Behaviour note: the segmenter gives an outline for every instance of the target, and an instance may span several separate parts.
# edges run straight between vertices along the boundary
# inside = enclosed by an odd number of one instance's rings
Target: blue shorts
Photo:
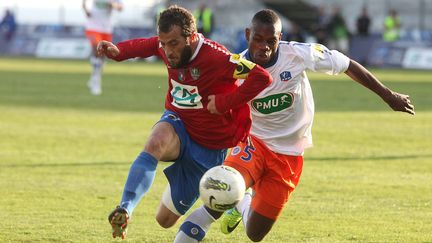
[[[222,164],[227,154],[227,149],[218,150],[205,148],[192,140],[186,130],[182,121],[176,113],[166,110],[159,121],[160,122],[167,122],[173,126],[180,140],[180,154],[173,164],[165,169],[164,172],[170,184],[172,201],[177,211],[183,215],[191,208],[199,196],[199,182],[204,173],[209,169],[215,166]]]

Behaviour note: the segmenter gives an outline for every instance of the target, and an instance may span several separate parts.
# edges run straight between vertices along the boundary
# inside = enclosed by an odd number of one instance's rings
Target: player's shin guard
[[[174,243],[196,243],[201,241],[204,237],[206,232],[198,225],[193,223],[189,221],[185,221],[181,226],[179,231],[178,232],[174,241]]]
[[[130,169],[123,193],[121,202],[120,206],[127,209],[130,216],[138,203],[151,186],[154,180],[156,171],[157,161],[152,155],[146,152],[142,152],[133,163]]]
[[[206,233],[209,229],[211,225],[215,220],[207,211],[203,206],[198,208],[187,217],[184,222],[181,226],[175,238],[174,243],[195,243],[200,241],[204,238]]]

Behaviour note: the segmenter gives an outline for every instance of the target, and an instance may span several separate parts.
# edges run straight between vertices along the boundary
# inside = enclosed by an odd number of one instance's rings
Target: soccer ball
[[[220,166],[216,166],[208,170],[203,176],[200,181],[199,192],[200,190],[200,197],[206,206],[213,210],[220,212],[233,208],[243,197],[245,192],[245,183],[243,178],[241,174],[235,169],[229,166],[222,165]]]

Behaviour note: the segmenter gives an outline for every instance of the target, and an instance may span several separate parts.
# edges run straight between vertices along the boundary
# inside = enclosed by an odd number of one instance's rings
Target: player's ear
[[[247,41],[248,43],[250,39],[250,32],[251,32],[249,28],[246,28],[245,31],[245,37]]]
[[[197,32],[193,32],[195,33],[192,33],[190,38],[191,42],[194,42],[197,38]]]

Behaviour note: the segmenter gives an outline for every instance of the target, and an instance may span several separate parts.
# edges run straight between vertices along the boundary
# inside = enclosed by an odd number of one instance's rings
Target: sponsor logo
[[[294,95],[291,93],[279,93],[262,98],[258,99],[254,99],[252,102],[252,105],[255,110],[263,114],[269,114],[281,111],[289,108],[293,105],[294,99]]]
[[[190,205],[184,203],[183,200],[180,200],[179,203],[184,206],[187,207]]]
[[[204,188],[207,189],[212,189],[220,191],[230,191],[231,189],[230,185],[226,183],[219,180],[214,179],[210,177],[208,177],[205,182],[204,184]]]
[[[287,81],[291,79],[292,77],[291,73],[289,71],[285,71],[281,73],[280,72],[280,77],[281,81]]]
[[[227,226],[227,230],[228,232],[232,232],[238,225],[241,221],[240,219],[237,223],[232,226],[228,225]]]
[[[217,199],[213,196],[210,196],[209,198],[209,202],[211,207],[220,211],[225,211],[234,207],[238,202],[238,200],[237,199],[234,203],[228,204],[217,204],[212,201]]]
[[[179,108],[186,109],[199,109],[203,107],[202,102],[201,103],[202,98],[199,94],[197,86],[187,85],[182,84],[175,81],[175,80],[171,79],[172,87],[172,89],[170,93],[173,98],[172,104],[175,106]]]
[[[332,55],[332,54],[327,48],[320,44],[313,44],[313,47],[312,45],[315,54],[320,58],[324,58],[324,53],[327,53],[328,55]]]
[[[164,117],[167,118],[168,118],[174,121],[178,121],[181,119],[173,114],[169,114]]]
[[[236,156],[234,155],[238,155],[241,151],[241,147],[239,146],[234,147],[231,151],[231,155]]]
[[[185,70],[184,69],[180,69],[178,72],[178,78],[180,81],[184,81],[185,77]]]

